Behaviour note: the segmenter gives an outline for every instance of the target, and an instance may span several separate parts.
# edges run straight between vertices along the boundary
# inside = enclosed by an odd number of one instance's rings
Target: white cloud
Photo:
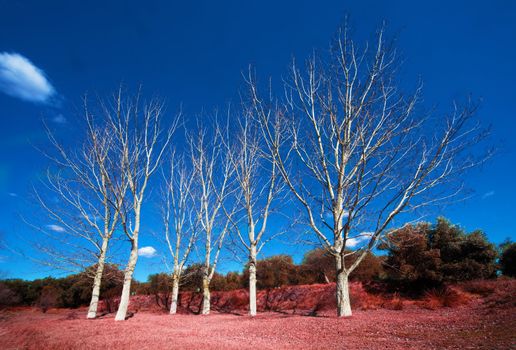
[[[486,199],[487,198],[495,195],[495,191],[492,190],[487,192],[482,195],[482,199]]]
[[[151,246],[146,246],[148,247],[143,247],[138,249],[138,255],[143,257],[150,258],[155,257],[157,252],[155,248]]]
[[[333,213],[330,211],[326,211],[324,214],[325,219],[328,220],[332,219],[333,217]],[[342,213],[342,218],[344,219],[348,217],[349,215],[349,211],[345,209],[344,209]]]
[[[18,194],[14,192],[10,192],[7,194],[11,197],[18,197]]]
[[[64,232],[66,231],[65,228],[59,225],[53,224],[49,224],[51,225],[47,225],[47,228],[55,232]]]
[[[56,91],[47,79],[44,72],[33,64],[32,62],[20,54],[4,52],[0,54],[0,90],[9,95],[27,101],[39,103],[47,103],[51,97],[55,95]]]
[[[361,232],[359,236],[347,239],[346,242],[346,247],[353,248],[357,246],[361,243],[367,241],[373,234],[373,232]]]

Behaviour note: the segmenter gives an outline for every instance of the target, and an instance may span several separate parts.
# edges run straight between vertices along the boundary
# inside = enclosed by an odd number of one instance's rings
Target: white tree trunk
[[[256,280],[257,282],[256,275],[256,248],[253,244],[251,247],[249,260],[249,312],[250,316],[256,316],[257,312],[256,297]]]
[[[127,310],[129,305],[130,293],[131,284],[132,278],[137,261],[138,257],[138,245],[134,242],[133,244],[129,259],[125,272],[124,277],[124,282],[119,307],[115,319],[117,321],[122,321],[126,319]]]
[[[102,244],[101,251],[98,261],[96,273],[94,278],[92,294],[87,316],[88,319],[92,319],[96,318],[96,315],[98,306],[101,284],[102,278],[105,262],[106,251],[107,251],[108,240],[104,239]]]
[[[352,316],[351,305],[350,301],[349,292],[348,274],[344,270],[342,266],[342,257],[336,257],[337,276],[336,283],[337,314],[338,317],[348,317]]]
[[[173,276],[173,282],[172,295],[171,300],[172,298],[170,309],[170,314],[176,314],[177,310],[178,295],[179,287],[179,278],[175,273]]]
[[[210,281],[208,277],[204,275],[203,280],[203,297],[202,314],[207,316],[210,312],[210,291],[209,287]]]

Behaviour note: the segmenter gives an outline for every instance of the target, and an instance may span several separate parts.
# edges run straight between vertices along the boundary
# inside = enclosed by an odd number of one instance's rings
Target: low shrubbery
[[[468,303],[472,299],[468,295],[456,289],[445,286],[446,287],[436,288],[426,291],[424,295],[424,298],[420,304],[426,308],[432,309],[436,309],[442,307],[457,307]]]

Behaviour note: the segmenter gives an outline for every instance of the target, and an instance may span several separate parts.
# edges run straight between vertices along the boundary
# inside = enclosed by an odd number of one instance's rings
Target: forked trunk
[[[137,244],[133,242],[133,244],[129,259],[124,275],[124,281],[122,293],[118,310],[115,319],[117,321],[121,321],[126,319],[127,312],[129,304],[131,283],[132,282],[132,278],[137,261],[138,257],[138,248]]]
[[[178,295],[179,287],[179,277],[178,275],[174,273],[172,277],[173,281],[172,291],[172,295],[171,300],[172,298],[170,309],[170,314],[176,314],[177,310]]]
[[[210,291],[209,286],[210,282],[208,276],[204,276],[203,279],[203,297],[202,314],[207,316],[210,312]]]
[[[105,262],[106,252],[107,250],[108,240],[104,238],[102,245],[101,250],[93,283],[92,295],[88,311],[87,318],[92,319],[96,318],[96,315],[98,306],[101,284],[102,278]]]
[[[351,305],[350,301],[349,292],[348,274],[344,270],[342,263],[342,259],[339,255],[336,259],[337,276],[336,285],[337,314],[338,317],[348,317],[352,316]]]
[[[256,247],[252,246],[251,248],[249,266],[249,312],[250,316],[256,316],[257,312],[256,297]]]

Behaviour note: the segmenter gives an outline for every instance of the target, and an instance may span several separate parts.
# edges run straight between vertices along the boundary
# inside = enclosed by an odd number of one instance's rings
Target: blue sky
[[[397,38],[397,46],[404,60],[401,76],[410,87],[421,77],[424,82],[424,104],[439,109],[449,107],[452,100],[470,96],[482,100],[479,116],[483,124],[492,126],[491,143],[499,148],[498,154],[486,165],[470,174],[467,183],[476,193],[468,201],[442,209],[440,213],[469,230],[481,228],[496,243],[516,235],[516,187],[513,179],[516,172],[516,139],[513,135],[516,128],[516,21],[516,1],[434,1],[425,3],[414,1],[203,1],[194,2],[152,1],[141,2],[131,1],[27,1],[19,2],[0,0],[0,231],[4,240],[17,249],[27,250],[27,244],[20,237],[30,240],[32,233],[19,219],[19,215],[29,216],[31,186],[49,164],[35,148],[47,146],[41,119],[46,119],[59,136],[70,141],[80,132],[78,125],[81,97],[86,92],[104,95],[113,91],[122,82],[130,87],[143,83],[145,91],[165,97],[171,113],[182,102],[186,114],[193,115],[236,100],[238,89],[242,86],[241,73],[252,63],[261,77],[282,77],[292,57],[303,59],[315,49],[324,50],[346,14],[350,15],[356,37],[366,40],[385,19],[390,33]],[[34,278],[46,275],[49,271],[35,265],[28,260],[5,250],[0,252],[0,271],[10,277]],[[135,276],[142,281],[148,274],[161,269],[158,259],[141,257]],[[278,244],[270,246],[267,255],[284,250],[300,257],[303,249]],[[141,245],[156,246],[152,238],[143,236]],[[233,262],[224,269],[240,269]],[[153,222],[147,224],[155,230]]]

